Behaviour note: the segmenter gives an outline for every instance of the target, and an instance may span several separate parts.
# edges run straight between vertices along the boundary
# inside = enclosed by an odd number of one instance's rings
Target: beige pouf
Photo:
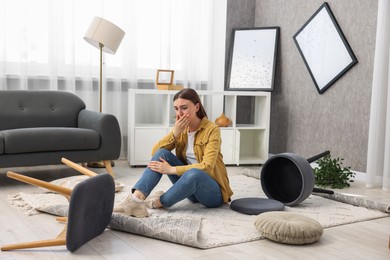
[[[315,242],[320,239],[323,233],[323,228],[318,221],[306,216],[297,213],[287,212],[267,212],[259,215],[255,220],[254,224],[261,234],[265,237],[276,242],[279,242],[287,244],[307,244]]]

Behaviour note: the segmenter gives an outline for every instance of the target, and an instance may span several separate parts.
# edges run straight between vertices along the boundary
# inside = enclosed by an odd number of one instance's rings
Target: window
[[[98,51],[83,40],[83,36],[94,16],[101,16],[122,28],[127,33],[116,55],[105,55],[107,71],[128,69],[129,64],[140,71],[151,71],[155,73],[156,69],[175,69],[175,76],[180,74],[180,70],[197,67],[202,69],[196,74],[207,81],[209,57],[209,43],[211,32],[211,5],[209,0],[144,0],[140,1],[118,0],[0,0],[0,15],[3,19],[3,24],[0,20],[0,35],[4,36],[4,46],[0,46],[0,61],[7,63],[7,73],[18,74],[20,63],[24,63],[28,68],[27,72],[33,75],[46,75],[55,68],[60,72],[71,67],[75,74],[82,74],[99,64],[99,58]]]

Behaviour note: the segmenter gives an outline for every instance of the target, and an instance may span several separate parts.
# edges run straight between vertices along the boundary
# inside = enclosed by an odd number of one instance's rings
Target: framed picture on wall
[[[337,22],[328,4],[325,2],[296,33],[293,38],[314,83],[320,95],[326,90],[342,76],[353,66],[358,62],[340,27]]]
[[[234,28],[227,83],[226,90],[268,91],[273,91],[278,43],[280,27],[257,27],[253,28]]]

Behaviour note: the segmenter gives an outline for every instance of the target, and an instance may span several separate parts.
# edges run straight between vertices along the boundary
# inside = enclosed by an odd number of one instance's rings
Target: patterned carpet
[[[112,218],[110,228],[154,238],[199,248],[210,248],[257,240],[262,238],[261,234],[257,231],[253,223],[257,216],[246,215],[231,210],[228,204],[216,209],[208,209],[198,204],[193,204],[186,199],[169,209],[149,210],[150,216],[147,218],[139,219],[115,213]],[[329,199],[314,195],[310,195],[306,200],[293,207],[285,207],[285,211],[289,211],[299,213],[317,220],[325,228],[389,216],[389,214],[379,210],[370,209],[363,206],[368,204],[361,203],[357,206],[336,201],[336,197]],[[18,206],[32,214],[39,212],[45,212],[56,215],[62,216],[67,214],[67,200],[56,194],[43,192],[35,194],[20,193],[13,197],[11,203]],[[259,197],[266,198],[262,190],[258,179],[241,175],[229,177],[234,192],[233,199],[248,197]],[[130,191],[130,187],[126,187],[116,194],[116,203],[122,200]],[[155,190],[165,190],[169,189],[169,184],[165,183],[158,186]]]

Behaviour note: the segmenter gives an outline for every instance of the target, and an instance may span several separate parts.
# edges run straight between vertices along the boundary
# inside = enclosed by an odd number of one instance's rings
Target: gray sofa
[[[103,161],[109,173],[112,174],[110,161],[119,158],[121,145],[121,134],[119,125],[115,116],[87,110],[84,102],[78,97],[72,93],[60,91],[5,91],[0,91],[0,168],[11,167],[61,164],[61,158],[64,157],[77,163]]]

